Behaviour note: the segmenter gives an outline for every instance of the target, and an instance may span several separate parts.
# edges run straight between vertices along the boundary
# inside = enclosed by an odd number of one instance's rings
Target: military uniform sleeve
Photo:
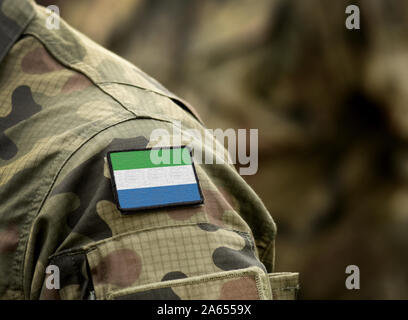
[[[273,262],[269,251],[273,250],[274,226],[261,202],[231,167],[227,165],[195,165],[204,197],[204,205],[170,208],[164,208],[135,212],[129,215],[122,215],[115,204],[106,157],[108,151],[146,148],[150,146],[149,136],[157,127],[171,132],[171,123],[152,119],[139,119],[118,124],[95,137],[76,152],[61,171],[40,215],[48,229],[36,231],[49,235],[53,253],[49,257],[47,264],[58,267],[60,274],[60,290],[47,289],[47,275],[41,270],[35,274],[44,281],[33,281],[42,284],[37,292],[40,298],[85,299],[93,298],[100,299],[271,299],[272,295],[268,273]],[[251,217],[254,229],[260,237],[257,244],[250,226],[245,219]],[[260,221],[269,223],[270,232],[262,235]]]

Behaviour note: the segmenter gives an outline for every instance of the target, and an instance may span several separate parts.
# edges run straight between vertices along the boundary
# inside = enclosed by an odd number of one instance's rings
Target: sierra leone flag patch
[[[191,151],[188,147],[168,147],[166,148],[157,148],[136,150],[116,151],[111,151],[107,155],[115,197],[119,209],[123,212],[154,208],[182,205],[190,205],[203,203],[203,198],[192,158]]]

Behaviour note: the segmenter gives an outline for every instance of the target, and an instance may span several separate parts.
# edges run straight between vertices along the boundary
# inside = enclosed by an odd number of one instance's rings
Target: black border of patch
[[[168,146],[166,147],[143,148],[135,149],[131,149],[111,151],[107,152],[106,156],[108,164],[111,177],[111,183],[113,190],[114,199],[118,209],[120,210],[122,214],[131,214],[131,212],[135,212],[144,210],[148,210],[160,208],[177,207],[189,206],[202,204],[204,203],[204,199],[195,166],[191,148],[187,146]],[[164,149],[177,149],[187,148],[189,151],[191,159],[191,165],[192,165],[199,192],[201,199],[196,201],[184,202],[180,202],[161,205],[149,206],[133,208],[121,208],[118,198],[118,194],[112,165],[111,160],[111,153],[115,153],[137,151],[153,150]]]

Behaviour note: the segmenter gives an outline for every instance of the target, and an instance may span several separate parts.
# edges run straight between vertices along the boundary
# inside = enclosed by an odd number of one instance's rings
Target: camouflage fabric
[[[59,30],[48,30],[45,26],[46,10],[30,1],[0,0],[0,299],[252,299],[293,298],[287,294],[279,294],[297,287],[297,274],[273,274],[274,258],[275,224],[259,198],[230,165],[197,165],[196,169],[205,200],[202,206],[157,209],[126,216],[121,215],[114,203],[106,157],[107,151],[141,148],[157,145],[157,141],[148,141],[152,131],[161,127],[171,132],[174,124],[181,120],[182,130],[195,129],[203,132],[204,128],[193,108],[134,66],[92,42],[62,21]],[[45,269],[50,264],[60,268],[61,289],[47,290]]]

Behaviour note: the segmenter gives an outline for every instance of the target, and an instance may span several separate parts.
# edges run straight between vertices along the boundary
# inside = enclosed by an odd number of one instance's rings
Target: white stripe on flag
[[[116,186],[117,190],[144,188],[179,185],[184,184],[195,184],[197,183],[192,165],[182,165],[180,166],[172,166],[164,167],[148,168],[125,170],[115,170],[114,173]]]

